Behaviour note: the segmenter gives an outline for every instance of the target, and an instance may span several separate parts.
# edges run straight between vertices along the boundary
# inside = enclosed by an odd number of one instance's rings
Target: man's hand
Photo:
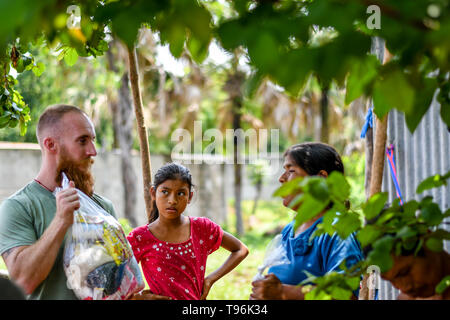
[[[280,280],[273,274],[267,274],[263,280],[252,281],[252,292],[250,296],[250,300],[278,300],[283,299],[283,286]]]
[[[56,211],[55,218],[62,222],[63,225],[69,227],[73,222],[73,215],[74,211],[80,209],[80,203],[78,194],[75,188],[75,185],[73,181],[69,181],[69,188],[61,191],[56,194]]]
[[[128,300],[172,300],[172,298],[170,297],[153,294],[150,290],[147,289],[140,292],[131,296]]]

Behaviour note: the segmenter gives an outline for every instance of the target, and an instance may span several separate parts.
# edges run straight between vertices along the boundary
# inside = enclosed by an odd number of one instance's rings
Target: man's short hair
[[[57,131],[59,123],[64,115],[70,112],[76,112],[82,114],[87,114],[76,106],[63,104],[57,104],[49,107],[42,113],[39,119],[36,130],[36,136],[39,143],[40,143],[43,136],[44,131],[50,128],[54,130],[55,128]]]

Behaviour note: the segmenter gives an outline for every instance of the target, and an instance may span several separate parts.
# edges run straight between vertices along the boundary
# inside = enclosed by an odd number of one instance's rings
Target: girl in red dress
[[[182,214],[193,197],[191,175],[187,168],[178,164],[170,163],[163,166],[157,171],[151,191],[153,202],[153,209],[149,218],[149,223],[133,230],[127,237],[131,245],[137,261],[141,263],[144,275],[152,293],[157,295],[179,300],[205,300],[210,289],[215,282],[236,267],[248,254],[248,249],[240,240],[228,233],[223,231],[219,225],[204,217],[190,217]],[[220,246],[231,252],[226,261],[216,270],[205,277],[207,256],[219,248]]]

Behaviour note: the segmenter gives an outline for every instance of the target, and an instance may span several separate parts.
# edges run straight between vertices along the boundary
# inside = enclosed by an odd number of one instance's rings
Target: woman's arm
[[[252,282],[252,292],[250,296],[250,300],[304,300],[304,294],[302,291],[302,286],[282,284],[280,280],[273,274],[267,274],[263,280],[259,280]]]
[[[241,263],[244,258],[248,255],[249,251],[247,247],[238,239],[232,235],[224,231],[222,239],[221,247],[231,252],[231,253],[225,262],[216,270],[207,276],[204,280],[203,292],[200,300],[206,299],[210,289],[214,283],[232,270]]]

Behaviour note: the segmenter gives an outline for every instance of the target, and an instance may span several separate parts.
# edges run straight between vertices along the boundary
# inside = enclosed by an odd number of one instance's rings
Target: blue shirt
[[[363,259],[363,254],[359,243],[353,233],[343,241],[336,233],[332,236],[325,234],[315,237],[309,241],[311,235],[316,229],[318,224],[322,222],[323,218],[321,216],[312,226],[294,238],[293,221],[282,230],[282,243],[287,251],[287,255],[291,263],[271,267],[268,272],[276,275],[283,284],[297,285],[308,277],[304,271],[307,271],[315,276],[322,276],[331,271],[342,272],[339,266],[345,258],[347,268]]]

